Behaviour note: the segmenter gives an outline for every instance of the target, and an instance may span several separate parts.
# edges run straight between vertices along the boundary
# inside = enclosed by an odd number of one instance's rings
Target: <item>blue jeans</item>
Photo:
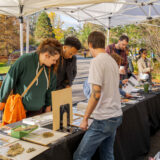
[[[121,124],[122,120],[122,116],[118,117],[116,117],[108,119],[102,120],[98,120],[94,119],[94,121],[86,132],[82,140],[75,153],[74,152],[73,160],[91,160],[91,158],[96,151],[96,150],[99,146],[100,155],[100,159],[103,160],[114,160],[114,155],[113,150],[115,137],[117,128]]]

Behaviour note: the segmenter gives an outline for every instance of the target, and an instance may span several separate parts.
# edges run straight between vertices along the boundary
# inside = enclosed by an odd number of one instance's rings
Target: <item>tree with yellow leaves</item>
[[[0,15],[0,36],[1,34],[0,39],[0,55],[3,56],[7,56],[14,51],[14,50],[19,49],[19,23],[18,19],[17,19],[14,17],[4,15]]]
[[[54,12],[50,12],[48,15],[50,19],[52,25],[53,31],[54,35],[55,33],[55,38],[60,41],[63,39],[64,35],[64,33],[62,29],[62,26],[64,22],[62,22],[59,16],[57,16]]]

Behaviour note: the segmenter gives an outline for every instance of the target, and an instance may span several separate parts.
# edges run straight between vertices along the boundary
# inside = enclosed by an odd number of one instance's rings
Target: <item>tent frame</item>
[[[42,10],[54,9],[55,12],[60,12],[69,16],[79,22],[84,22],[88,21],[90,22],[94,22],[103,26],[107,29],[107,43],[108,45],[109,41],[110,28],[115,26],[112,26],[112,22],[114,17],[124,15],[122,14],[126,12],[124,11],[130,11],[130,10],[139,8],[143,14],[145,16],[127,15],[130,17],[135,18],[133,17],[138,18],[138,21],[144,20],[144,16],[147,20],[152,20],[151,9],[153,9],[157,16],[160,16],[160,12],[156,8],[154,5],[156,5],[160,6],[159,0],[149,0],[146,2],[140,2],[137,0],[133,1],[117,0],[94,0],[90,1],[88,0],[84,0],[83,2],[76,0],[68,1],[64,1],[63,4],[61,2],[46,0],[45,3],[43,1],[39,8],[37,6],[27,6],[27,0],[14,0],[16,4],[17,5],[11,5],[13,4],[7,5],[0,5],[0,13],[2,13],[6,15],[15,16],[19,18],[20,24],[20,47],[21,55],[23,55],[23,22],[25,17],[27,17],[26,20],[26,51],[28,54],[29,50],[29,16],[33,14]],[[114,12],[112,13],[108,12],[101,15],[95,16],[94,16],[87,11],[90,8],[102,3],[108,3],[124,5],[131,5],[131,7],[129,8],[125,8],[115,13]],[[73,13],[79,12],[80,11],[85,15],[88,17],[85,19],[81,19],[74,16]],[[15,8],[16,8],[20,11],[18,13],[10,12]],[[146,10],[142,7],[146,7],[144,6],[149,6],[147,13]],[[75,6],[78,5],[78,7],[74,9],[69,7],[71,6]],[[107,22],[101,22],[102,19],[108,19]],[[0,0],[1,1],[2,1],[2,4],[5,4],[5,0]],[[26,11],[27,7],[29,8],[28,12]],[[6,8],[11,9],[11,10],[5,10]],[[102,12],[103,11],[99,11],[99,13]]]

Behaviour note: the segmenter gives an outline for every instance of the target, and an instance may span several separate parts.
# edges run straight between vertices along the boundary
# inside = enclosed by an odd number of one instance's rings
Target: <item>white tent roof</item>
[[[156,18],[160,16],[160,0],[0,0],[0,14],[4,14],[8,15],[17,16],[17,17],[30,15],[41,10],[46,9],[51,9],[55,12],[68,15],[75,19],[79,22],[86,22],[86,21],[94,23],[100,24],[106,27],[111,27],[119,25],[129,24],[146,20],[147,19]]]
[[[19,17],[20,16],[26,16],[32,14],[41,10],[45,8],[58,7],[78,5],[91,4],[101,3],[106,2],[115,2],[118,0],[0,0],[0,14],[10,15]]]
[[[93,4],[88,5],[72,6],[53,8],[53,11],[63,13],[68,15],[80,22],[90,22],[100,24],[107,28],[112,27],[119,25],[131,24],[137,22],[139,22],[156,18],[160,17],[160,1],[158,0],[136,0],[138,1],[132,0],[122,0],[113,3],[109,3]]]

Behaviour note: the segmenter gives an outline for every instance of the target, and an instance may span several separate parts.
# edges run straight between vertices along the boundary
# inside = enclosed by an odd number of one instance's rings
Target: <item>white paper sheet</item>
[[[0,134],[0,147],[6,146],[14,142],[20,140],[18,139],[8,136]]]
[[[129,83],[134,86],[139,86],[139,84],[138,80],[133,77],[132,75],[128,80],[128,84]]]
[[[52,129],[42,128],[38,128],[38,129],[34,131],[28,135],[22,138],[22,139],[32,142],[43,145],[47,145],[51,143],[54,143],[67,135],[69,134],[67,133],[66,133],[50,130]],[[44,138],[43,135],[44,132],[50,132],[54,134],[54,136],[52,137]]]
[[[1,147],[0,150],[0,155],[6,156],[4,157],[10,158],[14,160],[29,160],[43,152],[49,148],[44,146],[43,146],[27,142],[19,140],[19,141],[12,143],[11,145],[18,143],[21,144],[24,149],[25,149],[22,154],[20,154],[14,157],[9,157],[7,156],[7,152],[8,152],[10,144],[9,146]],[[26,152],[28,148],[35,148],[36,150],[32,152],[28,153]]]

